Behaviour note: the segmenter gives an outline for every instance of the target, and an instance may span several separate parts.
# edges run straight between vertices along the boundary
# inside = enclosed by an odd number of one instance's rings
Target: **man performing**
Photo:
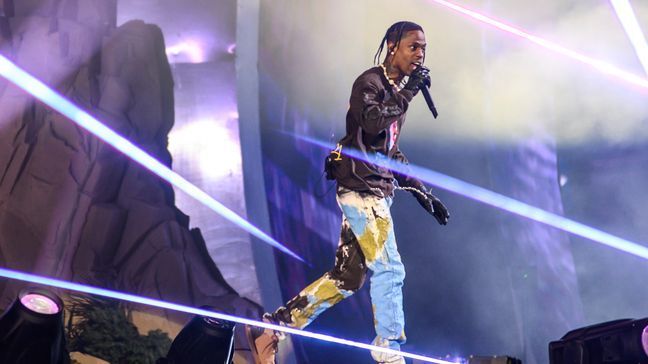
[[[422,87],[429,86],[429,70],[422,66],[425,58],[426,41],[422,27],[414,23],[404,21],[393,24],[386,32],[374,59],[377,64],[386,45],[387,53],[383,63],[366,71],[357,78],[353,86],[346,121],[346,136],[340,140],[337,151],[343,153],[337,158],[329,158],[330,175],[337,181],[337,201],[343,213],[341,233],[334,267],[273,313],[264,314],[264,321],[296,328],[303,329],[325,310],[356,292],[363,284],[367,269],[371,270],[370,294],[373,307],[376,336],[373,345],[399,350],[405,339],[402,288],[405,272],[397,247],[390,210],[395,189],[408,190],[429,213],[443,226],[448,222],[449,214],[445,206],[427,190],[420,180],[376,165],[344,155],[344,149],[351,149],[364,153],[368,159],[407,162],[405,155],[399,150],[398,142],[409,103]],[[281,334],[268,329],[246,327],[246,332],[256,364],[273,364]],[[403,356],[372,352],[372,357],[379,363],[405,364]],[[408,81],[400,88],[406,75]]]

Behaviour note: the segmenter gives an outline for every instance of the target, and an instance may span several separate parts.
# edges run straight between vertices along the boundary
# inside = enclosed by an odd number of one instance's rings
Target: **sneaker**
[[[402,356],[393,354],[389,354],[381,352],[375,351],[371,351],[371,357],[375,360],[377,364],[406,364],[405,360]],[[376,337],[372,343],[372,344],[380,347],[389,348],[389,341],[380,337]]]
[[[275,357],[278,350],[278,344],[280,337],[276,334],[274,330],[246,325],[245,329],[246,335],[255,364],[275,364],[276,362]],[[266,314],[263,318],[263,322],[268,323],[274,323]]]
[[[406,362],[404,358],[403,357],[399,357],[397,358],[396,358],[392,361],[378,362],[378,364],[406,364]]]

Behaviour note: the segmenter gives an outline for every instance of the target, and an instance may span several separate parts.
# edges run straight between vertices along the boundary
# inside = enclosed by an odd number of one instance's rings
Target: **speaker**
[[[589,326],[570,331],[559,340],[549,343],[550,364],[648,364],[648,318],[638,320],[632,319],[622,319]]]

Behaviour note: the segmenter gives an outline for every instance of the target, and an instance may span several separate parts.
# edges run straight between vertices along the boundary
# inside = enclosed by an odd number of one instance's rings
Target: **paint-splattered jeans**
[[[367,269],[372,271],[370,282],[370,292],[374,313],[375,328],[377,336],[373,344],[398,350],[405,341],[403,308],[402,303],[402,289],[405,272],[396,244],[390,210],[391,198],[382,198],[366,193],[361,193],[338,187],[337,202],[343,213],[342,227],[334,268],[307,287],[285,305],[272,314],[275,320],[292,327],[304,328],[325,310],[356,292],[363,284]],[[372,352],[373,359],[381,363],[404,363],[403,357]]]

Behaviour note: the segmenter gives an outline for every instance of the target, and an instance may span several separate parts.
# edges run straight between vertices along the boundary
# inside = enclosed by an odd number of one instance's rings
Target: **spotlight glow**
[[[632,242],[553,213],[486,189],[444,174],[411,164],[406,165],[394,160],[390,161],[385,158],[369,158],[366,154],[347,148],[342,153],[357,159],[365,161],[407,175],[415,177],[429,184],[474,200],[550,226],[633,255],[648,260],[648,248],[640,244]],[[286,133],[300,140],[319,146],[328,150],[332,149],[329,143],[307,137]]]
[[[191,40],[187,41],[184,41],[178,44],[166,48],[166,52],[168,56],[178,57],[185,54],[191,63],[201,63],[206,61],[203,48],[198,42]]]
[[[564,47],[558,44],[527,32],[523,30],[493,19],[487,16],[445,0],[427,0],[445,7],[506,32],[528,40],[536,44],[553,52],[558,53],[580,62],[586,64],[603,73],[644,89],[648,89],[648,79],[644,78],[623,70],[609,63],[577,52]]]
[[[194,163],[200,167],[201,173],[211,181],[220,182],[224,177],[232,174],[241,167],[240,145],[238,143],[238,133],[234,133],[224,126],[224,122],[217,120],[196,120],[174,128],[168,135],[168,147],[172,154],[180,153],[191,156]]]
[[[26,72],[18,67],[6,58],[0,55],[0,75],[12,82],[66,117],[124,154],[164,180],[168,182],[230,221],[256,237],[285,253],[303,262],[302,258],[253,225],[172,170],[120,135],[116,133],[89,114],[72,103]]]
[[[38,313],[45,314],[57,314],[60,310],[59,306],[53,300],[46,296],[39,294],[32,293],[24,296],[20,298],[21,303],[26,307],[31,310]]]
[[[633,46],[646,74],[648,75],[648,44],[631,5],[629,0],[611,0],[611,3],[621,23]]]
[[[410,358],[432,363],[445,364],[452,364],[461,363],[461,361],[448,361],[405,352],[396,351],[392,349],[384,348],[327,335],[310,332],[248,319],[230,315],[167,302],[115,291],[39,276],[18,271],[0,268],[0,277],[2,277],[79,292],[111,298],[160,308],[173,310],[220,320],[228,321],[275,330],[291,334],[358,348],[391,354],[395,354]]]

